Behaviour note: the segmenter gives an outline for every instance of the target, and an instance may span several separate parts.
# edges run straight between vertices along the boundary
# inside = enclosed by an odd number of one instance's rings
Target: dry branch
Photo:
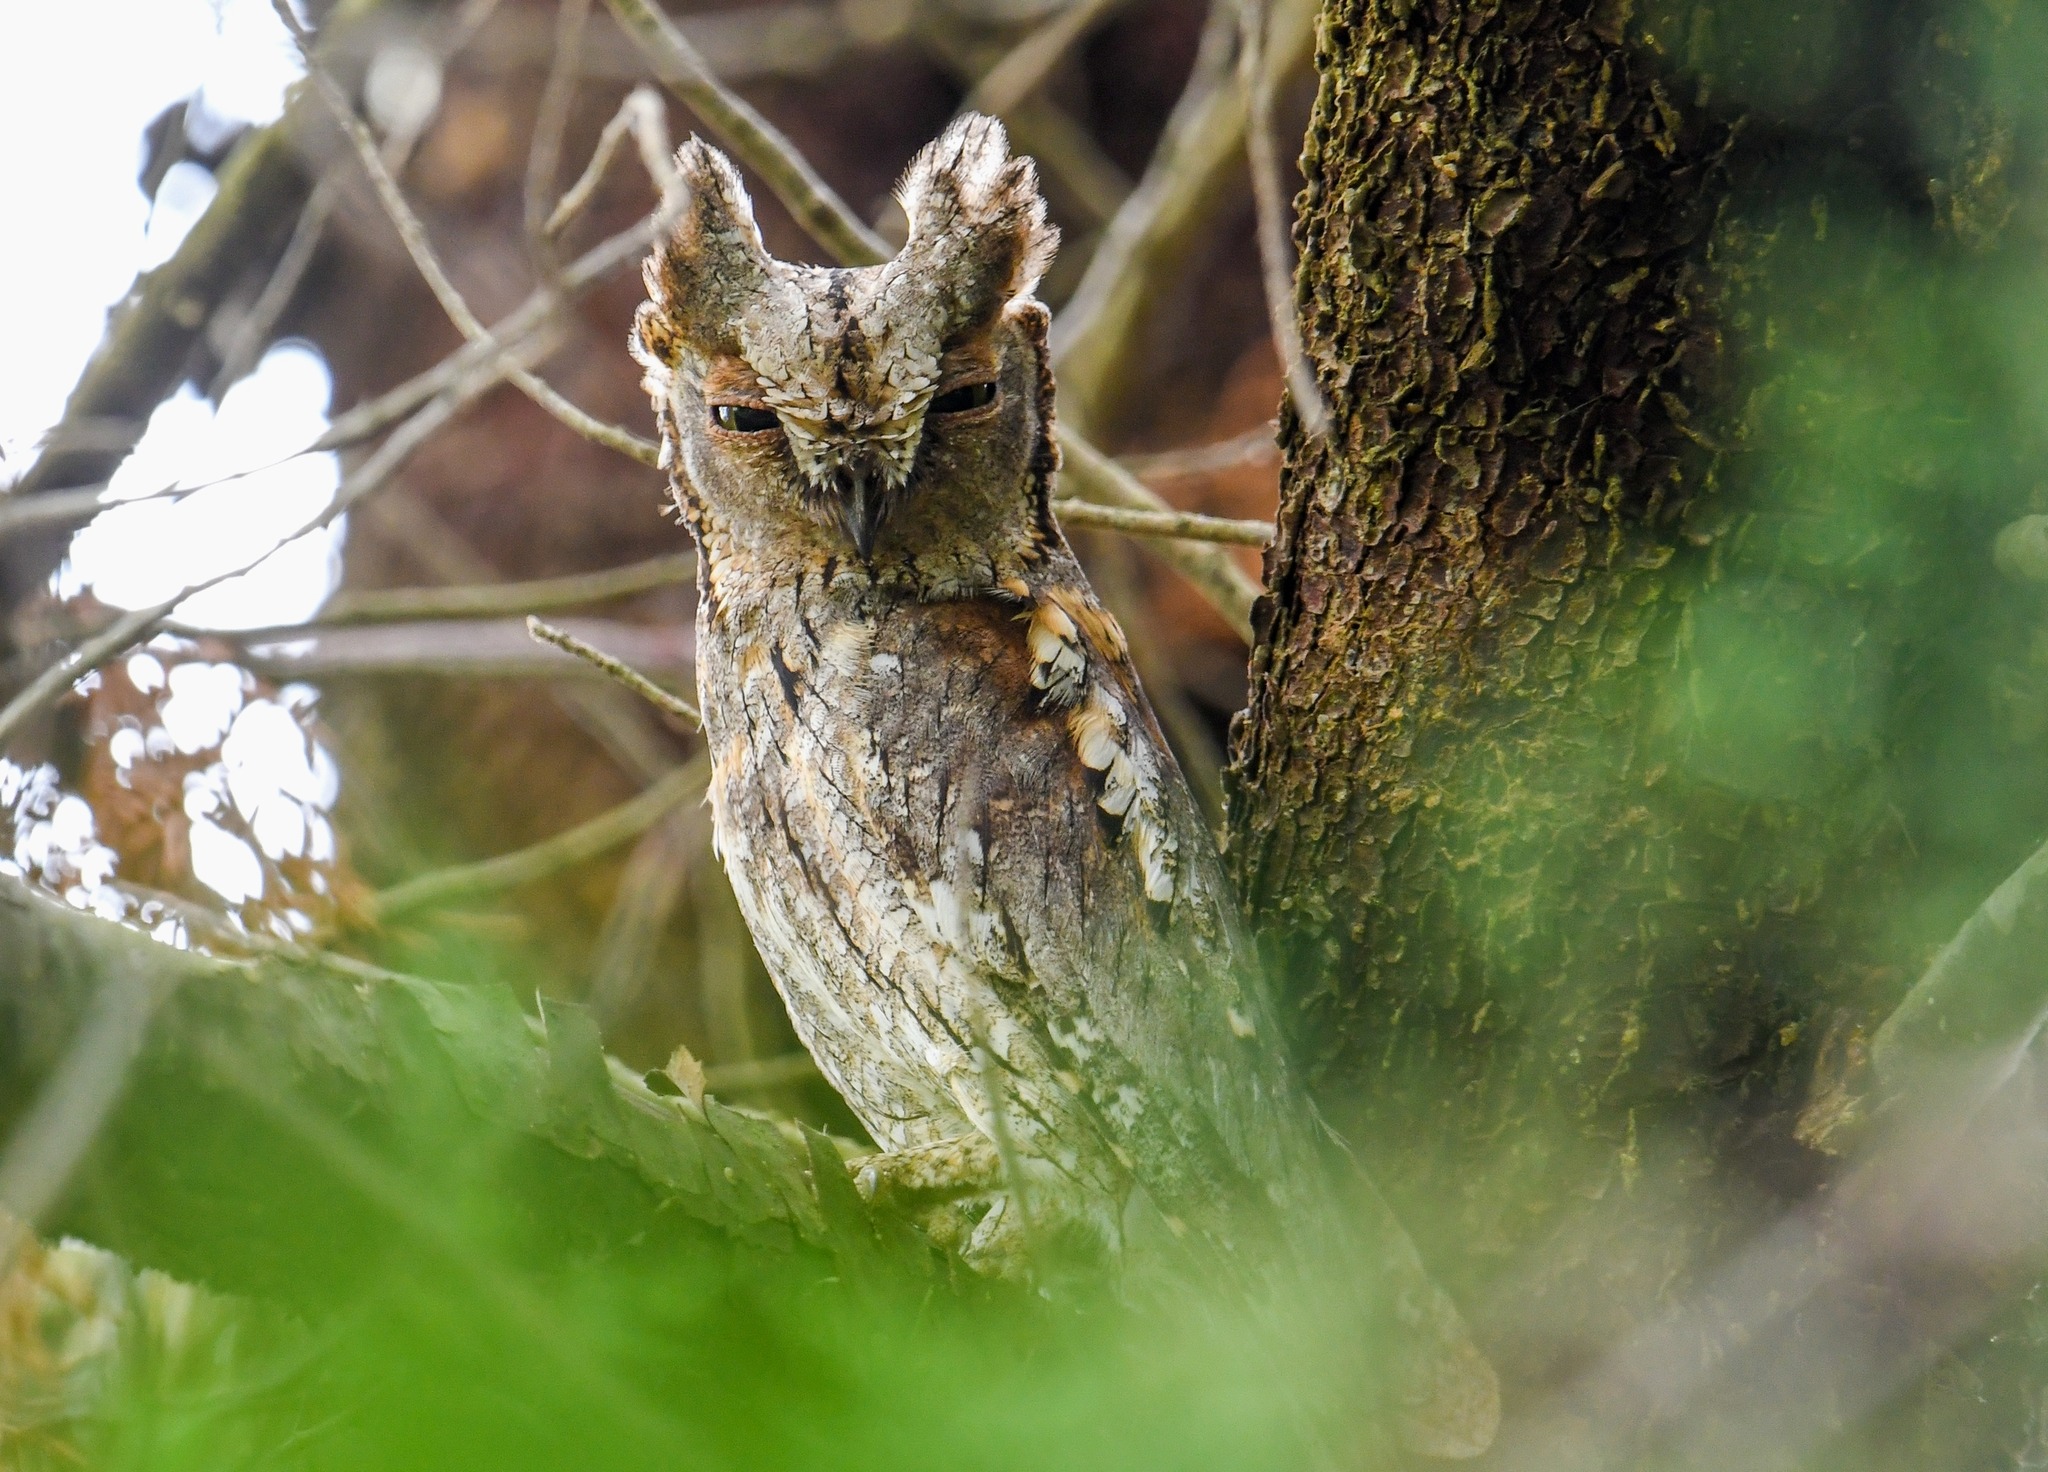
[[[367,919],[378,925],[416,911],[497,895],[581,865],[641,835],[682,804],[703,795],[709,774],[709,762],[701,755],[632,798],[595,817],[529,847],[489,859],[420,875],[376,894],[369,905]]]
[[[1064,409],[1085,430],[1126,379],[1142,315],[1202,224],[1213,215],[1213,204],[1242,158],[1247,121],[1244,93],[1235,83],[1231,61],[1236,24],[1235,0],[1217,0],[1191,77],[1164,130],[1143,179],[1109,227],[1078,287],[1053,327],[1052,342]],[[1266,65],[1274,76],[1290,75],[1309,55],[1316,7],[1311,0],[1277,0],[1272,9]]]
[[[416,413],[343,481],[330,505],[270,545],[258,556],[209,578],[184,587],[166,601],[122,615],[113,624],[46,668],[0,711],[0,748],[56,700],[71,683],[146,634],[189,597],[240,575],[288,543],[323,527],[385,484],[418,447],[490,384],[481,375],[457,385]]]
[[[553,646],[581,659],[671,716],[695,728],[702,727],[701,713],[686,701],[659,686],[631,666],[561,629],[529,616],[525,625],[533,640]]]
[[[692,582],[695,576],[695,556],[686,553],[667,555],[596,572],[505,583],[341,591],[314,618],[303,623],[235,632],[233,636],[244,643],[293,639],[318,630],[429,619],[487,619],[577,607]]]
[[[246,652],[241,662],[277,680],[321,679],[345,676],[428,676],[456,679],[513,679],[592,684],[599,672],[567,654],[535,644],[518,619],[504,618],[385,623],[328,630],[263,632],[255,639],[236,637]],[[693,670],[693,640],[689,624],[652,625],[600,619],[573,620],[577,632],[619,650],[637,666],[688,679]]]
[[[1135,536],[1264,548],[1274,538],[1274,525],[1267,521],[1230,519],[1173,510],[1148,510],[1100,504],[1072,498],[1054,500],[1053,508],[1061,520],[1072,525],[1123,532]]]

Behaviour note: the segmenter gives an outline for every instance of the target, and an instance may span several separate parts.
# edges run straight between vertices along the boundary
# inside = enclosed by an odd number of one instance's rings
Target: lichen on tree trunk
[[[1287,425],[1287,466],[1246,711],[1234,731],[1229,851],[1281,987],[1297,1003],[1322,1098],[1436,1246],[1437,1268],[1475,1297],[1500,1273],[1555,1291],[1543,1335],[1583,1344],[1606,1339],[1683,1282],[1720,1234],[1759,1221],[1758,1200],[1805,1189],[1819,1159],[1793,1138],[1829,1010],[1873,975],[1859,925],[1887,892],[1876,857],[1900,840],[1874,791],[1833,774],[1868,767],[1862,731],[1839,719],[1781,732],[1744,730],[1783,713],[1773,694],[1744,694],[1742,652],[1769,644],[1757,678],[1855,701],[1847,653],[1817,638],[1798,582],[1733,576],[1747,495],[1727,485],[1745,417],[1731,334],[1770,238],[1731,207],[1745,169],[1732,119],[1698,103],[1709,87],[1676,74],[1621,5],[1524,0],[1463,4],[1365,0],[1326,7],[1298,233],[1304,334],[1336,420],[1327,443]]]

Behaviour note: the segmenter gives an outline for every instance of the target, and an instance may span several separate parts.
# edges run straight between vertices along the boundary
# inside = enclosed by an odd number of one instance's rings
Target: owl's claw
[[[1000,1189],[1004,1183],[1002,1165],[994,1143],[977,1132],[902,1151],[883,1152],[853,1160],[848,1167],[857,1190],[870,1202],[930,1203],[947,1201]]]

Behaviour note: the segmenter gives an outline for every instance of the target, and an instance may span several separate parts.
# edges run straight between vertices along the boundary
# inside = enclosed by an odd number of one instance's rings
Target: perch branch
[[[401,1194],[421,1209],[438,1210],[449,1183],[432,1160],[409,1155],[403,1135],[363,1125],[404,1113],[417,1090],[455,1088],[471,1118],[540,1146],[526,1164],[536,1201],[573,1203],[578,1230],[621,1242],[643,1231],[707,1231],[775,1252],[796,1244],[872,1253],[875,1233],[853,1192],[814,1189],[812,1172],[839,1153],[816,1137],[717,1105],[658,1095],[601,1052],[595,1029],[578,1009],[547,1003],[544,1037],[503,988],[437,984],[329,955],[273,953],[238,961],[160,945],[137,931],[75,910],[12,879],[0,882],[0,1030],[10,1041],[10,1090],[0,1110],[0,1131],[18,1128],[24,1106],[55,1072],[108,976],[146,976],[162,998],[123,1090],[52,1226],[225,1291],[312,1290],[303,1260],[305,1202],[322,1199],[347,1212],[329,1152],[294,1147],[295,1130],[240,1162],[231,1180],[206,1163],[223,1133],[251,1127],[251,1096],[324,1120],[404,1182]],[[206,1223],[205,1232],[164,1235],[169,1220]],[[325,1223],[345,1235],[368,1218]]]

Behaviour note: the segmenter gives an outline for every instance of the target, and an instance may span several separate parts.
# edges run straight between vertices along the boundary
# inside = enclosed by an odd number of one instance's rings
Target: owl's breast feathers
[[[1301,1135],[1273,1024],[1206,830],[1132,671],[1120,631],[1063,555],[1035,582],[1017,576],[981,598],[884,601],[821,568],[745,601],[707,601],[700,633],[700,686],[717,765],[712,790],[720,848],[769,967],[821,1064],[886,1146],[905,1149],[962,1126],[987,1130],[991,1108],[1007,1111],[1022,1150],[1088,1189],[1118,1197],[1138,1178],[1170,1219],[1228,1233],[1233,1202],[1285,1193]],[[1002,1062],[993,1107],[973,1058],[978,1044]]]

